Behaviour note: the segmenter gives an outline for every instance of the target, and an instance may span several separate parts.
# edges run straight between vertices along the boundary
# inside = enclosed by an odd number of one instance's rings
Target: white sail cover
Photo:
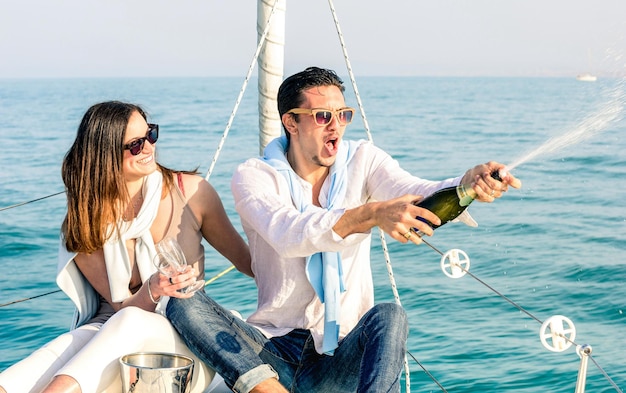
[[[276,98],[279,87],[283,79],[285,32],[285,22],[286,0],[259,0],[257,8],[257,29],[258,39],[261,39],[271,14],[271,22],[265,43],[260,53],[258,63],[258,88],[259,96],[258,100],[259,122],[259,136],[260,154],[270,141],[281,135],[281,123],[278,113]],[[277,3],[272,16],[271,12],[275,2]]]

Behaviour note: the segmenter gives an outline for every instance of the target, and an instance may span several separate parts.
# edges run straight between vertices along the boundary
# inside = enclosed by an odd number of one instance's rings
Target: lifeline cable
[[[20,299],[2,304],[0,304],[0,307],[4,307],[10,305],[26,301],[45,296],[59,292],[61,292],[60,288],[59,290],[56,290],[42,294],[33,296],[31,297]]]
[[[6,303],[0,304],[0,307],[3,307],[14,304],[41,297],[60,292],[62,291],[59,289],[53,291],[25,298],[12,301]],[[232,265],[225,269],[211,278],[205,281],[205,286],[207,286],[231,271],[236,267]]]
[[[492,291],[522,312],[541,324],[545,323],[544,322],[503,294],[470,272],[464,267],[460,265],[455,265],[460,269],[480,283]],[[614,388],[618,393],[624,393],[606,372],[596,361],[591,354],[586,354],[592,361],[607,380]],[[428,246],[437,253],[444,256],[442,252],[423,238],[416,232],[412,232],[421,238],[422,242]],[[559,332],[557,335],[569,342],[579,347],[581,346],[563,334]]]
[[[55,196],[66,193],[64,192],[66,191],[63,191],[59,192],[42,197],[34,199],[29,201],[23,202],[8,206],[0,208],[0,211],[2,211],[10,209],[28,204],[46,199]]]

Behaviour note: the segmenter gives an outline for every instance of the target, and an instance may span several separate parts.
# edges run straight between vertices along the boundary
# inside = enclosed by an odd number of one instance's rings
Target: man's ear
[[[290,114],[286,113],[282,115],[282,122],[284,126],[287,131],[288,132],[293,135],[297,132],[297,124],[292,114]]]

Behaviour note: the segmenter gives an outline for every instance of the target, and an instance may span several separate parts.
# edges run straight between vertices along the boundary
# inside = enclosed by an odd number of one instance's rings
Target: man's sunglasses
[[[313,116],[316,124],[321,126],[329,124],[332,120],[333,116],[337,116],[340,125],[347,125],[351,123],[355,110],[354,108],[346,107],[347,108],[336,109],[338,110],[322,109],[315,109],[297,108],[289,110],[287,113],[292,114],[309,114]]]
[[[144,144],[146,140],[152,144],[154,144],[158,141],[159,128],[158,124],[148,124],[148,130],[145,136],[140,138],[135,139],[128,143],[123,145],[123,149],[131,151],[129,152],[134,156],[140,154],[144,147]]]

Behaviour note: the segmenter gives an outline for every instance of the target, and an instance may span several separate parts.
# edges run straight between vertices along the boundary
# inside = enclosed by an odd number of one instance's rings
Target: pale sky
[[[626,0],[333,0],[354,72],[358,75],[475,76],[572,76],[584,72],[591,72],[600,76],[626,76]],[[126,77],[245,76],[256,47],[256,0],[1,0],[0,5],[0,78],[59,77]],[[311,64],[331,68],[344,75],[346,69],[327,0],[287,0],[286,26],[285,73],[292,74]]]

